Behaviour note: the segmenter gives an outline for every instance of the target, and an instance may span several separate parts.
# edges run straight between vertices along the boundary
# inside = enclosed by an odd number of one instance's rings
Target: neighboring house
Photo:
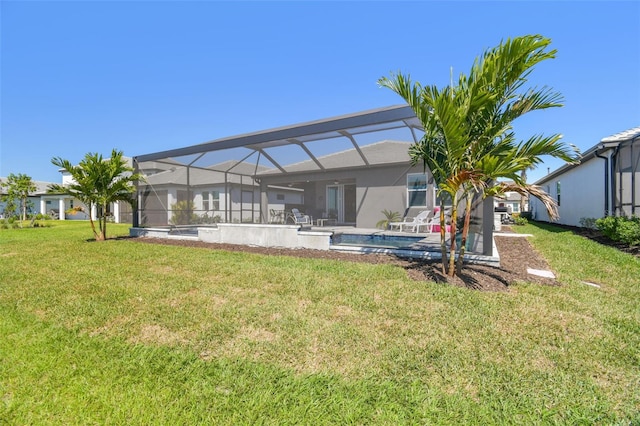
[[[41,199],[46,193],[48,186],[52,183],[43,181],[33,181],[33,182],[37,189],[28,196],[28,214],[49,213],[51,209],[51,204],[42,204]],[[0,218],[6,217],[4,211],[6,203],[0,201]],[[0,195],[6,195],[6,187],[0,185]],[[7,183],[7,178],[5,177],[0,177],[0,183]]]
[[[527,210],[527,205],[522,206],[522,195],[516,192],[506,192],[503,196],[494,198],[494,207],[502,208],[506,208],[508,213],[520,213]]]
[[[77,199],[67,194],[48,193],[41,196],[41,205],[46,208],[46,212],[50,212],[60,220],[89,220],[89,213],[94,220],[97,218],[97,210],[95,206],[90,212],[87,206]],[[108,213],[111,214],[115,223],[132,223],[132,208],[128,203],[124,202],[111,203],[108,207]],[[63,186],[74,183],[73,177],[66,169],[59,169]],[[123,157],[127,162],[130,168],[132,164],[132,159],[127,157]]]
[[[640,215],[640,134],[640,126],[603,138],[600,142],[583,153],[580,164],[568,164],[552,172],[535,183],[541,187],[557,201],[560,218],[557,223],[574,226],[581,226],[580,219],[585,218],[599,218],[611,215],[622,216]],[[550,220],[540,200],[531,198],[531,209],[533,218],[542,221]]]

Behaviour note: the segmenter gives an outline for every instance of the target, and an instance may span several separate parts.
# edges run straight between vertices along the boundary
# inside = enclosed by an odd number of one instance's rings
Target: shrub
[[[618,241],[628,245],[640,245],[640,217],[636,216],[629,217],[621,216],[609,216],[604,218],[598,219],[595,223],[597,228],[606,236],[615,241]]]
[[[512,215],[513,220],[515,224],[515,225],[522,226],[526,225],[528,222],[528,221],[525,217]]]
[[[376,223],[376,227],[385,230],[389,228],[391,222],[398,222],[401,220],[401,216],[399,212],[392,211],[384,209],[381,213],[385,217]]]
[[[180,201],[170,206],[173,212],[172,217],[170,223],[174,225],[186,225],[193,224],[198,222],[198,216],[193,213],[194,207],[193,202],[184,201]]]

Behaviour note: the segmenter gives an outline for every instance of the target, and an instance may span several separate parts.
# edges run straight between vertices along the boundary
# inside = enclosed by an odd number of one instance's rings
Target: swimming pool
[[[424,239],[424,237],[416,236],[373,234],[349,234],[342,233],[333,235],[331,245],[345,246],[377,247],[403,249],[401,248],[409,249]]]

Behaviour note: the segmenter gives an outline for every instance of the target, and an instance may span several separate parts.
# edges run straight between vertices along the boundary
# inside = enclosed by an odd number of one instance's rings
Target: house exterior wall
[[[311,215],[315,219],[323,217],[326,213],[326,187],[333,185],[356,185],[355,196],[356,226],[363,228],[374,228],[377,222],[384,218],[382,210],[392,210],[404,215],[408,208],[407,191],[407,175],[411,173],[424,173],[422,166],[411,167],[408,163],[382,166],[350,170],[338,170],[323,172],[313,172],[296,175],[290,174],[286,176],[266,176],[262,177],[263,182],[270,185],[279,185],[284,184],[288,181],[304,180],[310,182],[304,186],[305,192],[305,213]],[[433,185],[429,184],[427,190],[427,205],[424,209],[432,208],[435,199]],[[431,175],[427,173],[427,181]]]
[[[604,181],[605,163],[603,159],[597,157],[593,157],[577,167],[570,169],[566,172],[547,180],[541,180],[537,182],[554,200],[558,201],[558,182],[560,186],[560,200],[558,211],[560,217],[556,223],[573,226],[580,226],[580,218],[600,218],[605,216],[605,185]],[[532,197],[530,201],[531,205],[532,217],[536,220],[550,222],[548,214],[543,204],[539,199]]]
[[[358,177],[356,193],[357,227],[374,228],[377,222],[385,218],[381,211],[386,210],[396,211],[404,216],[408,208],[407,175],[414,173],[423,173],[422,167],[415,167],[409,168],[405,165],[399,167],[382,168],[373,173],[364,173]],[[434,195],[433,185],[427,185],[427,206],[423,209],[433,209]]]

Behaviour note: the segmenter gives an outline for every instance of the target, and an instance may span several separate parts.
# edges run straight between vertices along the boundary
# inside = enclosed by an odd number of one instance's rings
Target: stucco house
[[[382,108],[218,139],[203,143],[134,157],[133,166],[146,178],[138,183],[138,204],[133,216],[133,228],[166,226],[181,208],[187,207],[189,224],[199,224],[214,215],[220,217],[220,223],[272,223],[274,211],[297,209],[312,218],[313,225],[324,224],[327,220],[336,225],[348,225],[360,228],[373,228],[384,217],[383,210],[399,212],[401,216],[414,216],[420,211],[433,209],[440,204],[431,173],[420,164],[412,165],[408,148],[422,137],[423,131],[420,122],[408,105],[401,105]],[[485,251],[492,251],[493,199],[476,202],[473,214],[474,232],[483,233],[488,247]],[[490,221],[481,220],[484,215],[489,215]]]
[[[636,127],[604,138],[600,142],[584,152],[580,162],[572,165],[568,164],[552,172],[535,182],[557,201],[560,218],[557,223],[579,227],[581,218],[600,218],[611,215],[622,216],[640,215],[640,172],[639,168],[640,158],[640,127]],[[542,221],[550,221],[541,201],[532,197],[531,202],[532,218]]]
[[[396,211],[404,216],[439,205],[431,173],[420,165],[412,165],[408,154],[409,146],[423,135],[420,123],[409,106],[394,106],[220,139],[197,145],[134,157],[134,165],[147,179],[139,183],[138,211],[134,218],[134,226],[166,225],[176,200],[191,201],[194,212],[203,215],[215,203],[219,210],[215,212],[224,222],[251,221],[257,223],[270,223],[272,210],[297,208],[315,220],[329,218],[340,224],[372,229],[383,217],[382,210]],[[202,192],[212,198],[208,206],[202,205]],[[233,196],[232,191],[242,194]]]

